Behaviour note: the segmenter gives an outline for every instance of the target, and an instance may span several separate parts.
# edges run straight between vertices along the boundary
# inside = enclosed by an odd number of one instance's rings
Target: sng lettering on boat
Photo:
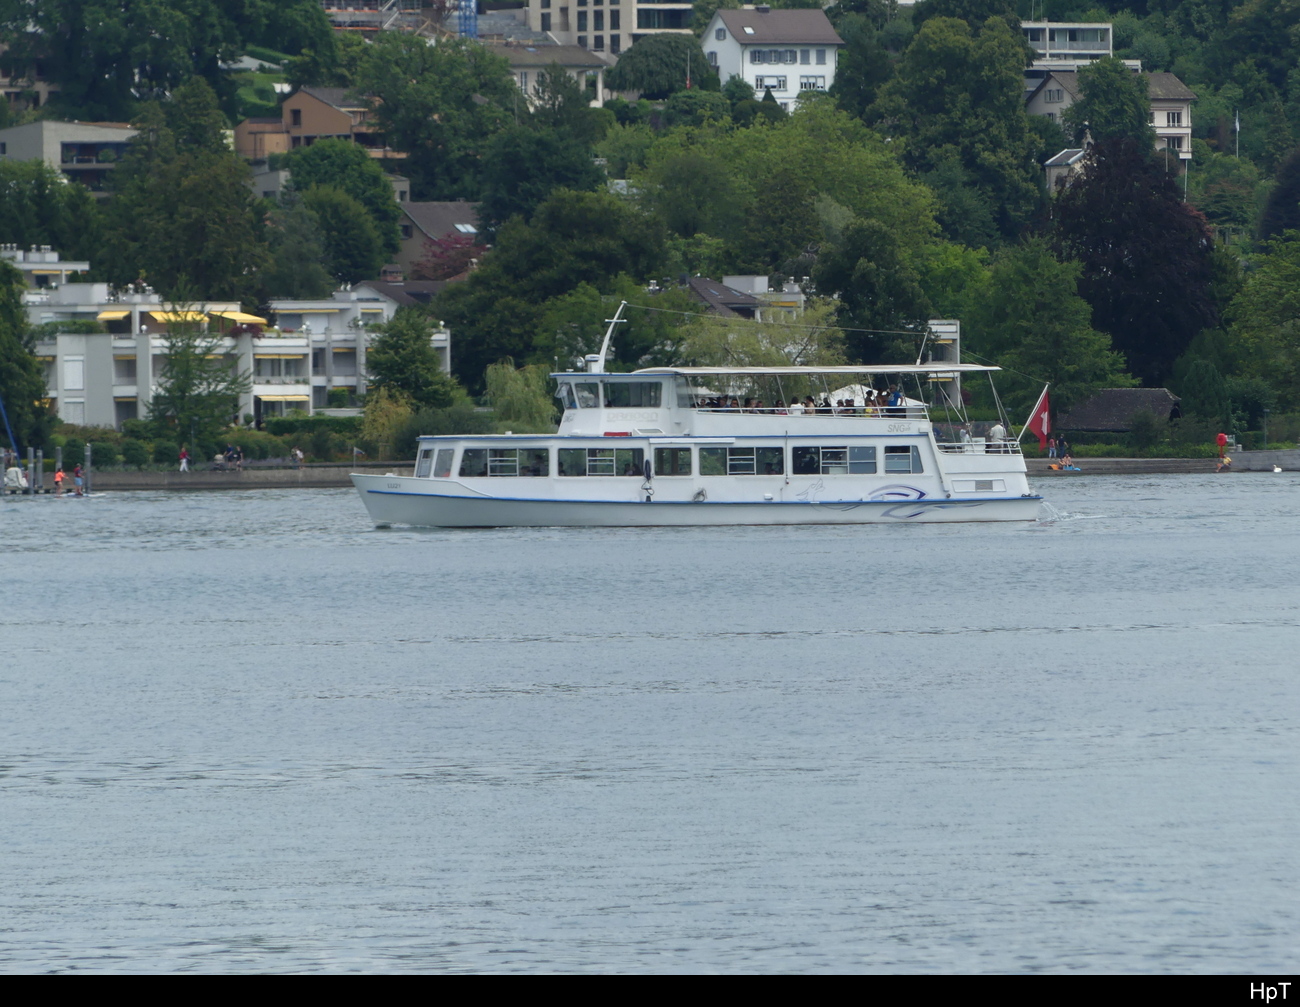
[[[646,422],[658,421],[658,411],[642,411],[638,410],[628,411],[615,411],[605,410],[605,419],[613,421]]]
[[[888,426],[888,433],[912,433],[912,423],[890,423]]]

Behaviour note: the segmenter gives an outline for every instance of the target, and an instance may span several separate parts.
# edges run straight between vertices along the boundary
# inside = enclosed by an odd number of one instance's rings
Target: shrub
[[[330,388],[327,393],[328,408],[345,408],[349,405],[350,395],[348,389],[344,388]]]
[[[104,467],[117,464],[120,455],[116,444],[106,441],[95,441],[91,443],[92,455],[92,464],[98,467]]]
[[[179,460],[179,449],[174,442],[164,439],[154,440],[152,447],[152,456],[155,463],[167,465]]]
[[[152,453],[149,445],[140,440],[132,438],[123,441],[121,453],[122,460],[125,465],[141,468],[150,462]]]

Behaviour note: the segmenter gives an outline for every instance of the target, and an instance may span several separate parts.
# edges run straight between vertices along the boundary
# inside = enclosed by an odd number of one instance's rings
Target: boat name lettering
[[[605,419],[609,421],[621,421],[644,422],[658,421],[658,411],[614,411],[606,410]]]
[[[890,423],[888,426],[888,432],[893,433],[908,433],[912,432],[912,423]]]
[[[386,488],[395,490],[400,489],[401,484],[397,482],[386,482]]]

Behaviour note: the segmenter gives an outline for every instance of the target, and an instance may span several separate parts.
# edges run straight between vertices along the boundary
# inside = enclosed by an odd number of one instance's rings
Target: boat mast
[[[587,370],[592,373],[604,373],[607,356],[615,325],[625,321],[621,316],[627,302],[623,300],[612,319],[607,320],[609,324],[599,354],[586,356]]]

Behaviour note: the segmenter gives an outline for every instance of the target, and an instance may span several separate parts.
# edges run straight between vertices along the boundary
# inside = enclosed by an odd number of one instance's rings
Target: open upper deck
[[[964,374],[993,372],[999,368],[964,363],[879,366],[721,368],[717,367],[650,368],[628,373],[561,372],[553,375],[565,410],[559,433],[578,436],[732,436],[819,433],[826,423],[840,431],[848,424],[865,432],[928,433],[929,411],[924,401],[904,394],[903,381],[942,384],[956,381]]]

